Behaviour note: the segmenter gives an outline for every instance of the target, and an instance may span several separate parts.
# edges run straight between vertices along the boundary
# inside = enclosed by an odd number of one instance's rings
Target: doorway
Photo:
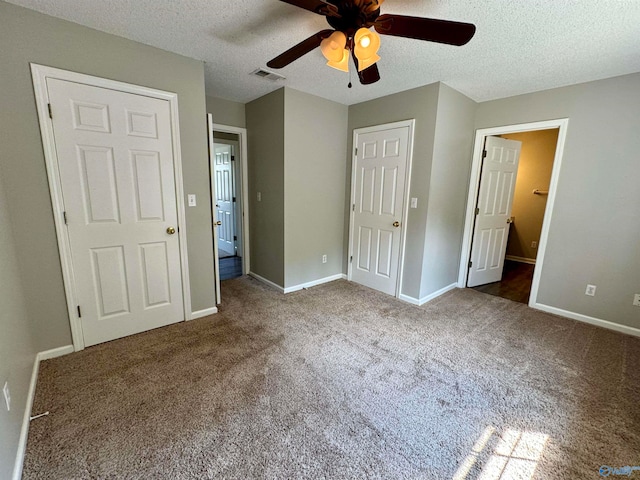
[[[476,136],[460,270],[458,286],[462,288],[469,286],[476,290],[534,306],[536,300],[555,195],[568,123],[567,119],[556,120],[478,130]],[[488,142],[515,142],[521,146],[521,153],[511,191],[506,182],[489,186],[490,176],[484,171],[491,158],[491,152],[485,153]],[[492,188],[504,191],[500,199],[505,201],[502,222],[503,242],[492,242],[482,238],[481,228],[487,196],[483,190]],[[495,267],[497,277],[477,275],[475,270],[490,266]],[[481,258],[477,253],[483,249],[485,254],[484,262],[473,264]],[[485,248],[485,243],[493,249]]]
[[[538,245],[541,233],[558,136],[558,128],[545,130],[540,130],[500,135],[501,139],[521,142],[520,160],[517,171],[511,213],[511,222],[505,252],[504,270],[500,279],[494,282],[489,282],[473,287],[475,290],[527,304],[529,299],[538,249]]]
[[[213,123],[212,116],[209,114],[210,164],[212,213],[216,283],[217,304],[220,304],[220,282],[244,275],[249,271],[249,240],[248,207],[247,142],[246,129]]]

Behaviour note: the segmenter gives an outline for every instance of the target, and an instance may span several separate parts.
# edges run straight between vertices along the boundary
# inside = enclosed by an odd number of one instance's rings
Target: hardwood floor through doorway
[[[220,271],[220,279],[221,281],[239,277],[242,276],[242,258],[237,256],[227,257],[219,259]]]
[[[518,302],[528,304],[533,277],[534,265],[509,260],[505,260],[503,275],[501,281],[478,286],[472,288],[477,291],[504,298]]]

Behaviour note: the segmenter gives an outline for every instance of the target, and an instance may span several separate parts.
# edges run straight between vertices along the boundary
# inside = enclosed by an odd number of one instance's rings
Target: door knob
[[[507,219],[507,223],[510,224],[514,222],[514,217],[510,217]]]
[[[397,228],[398,227],[400,226],[400,222],[396,221],[393,223],[393,226]]]
[[[166,232],[170,235],[171,235],[175,234],[176,230],[174,227],[171,226],[167,228]]]
[[[220,221],[218,221],[214,223],[214,226],[219,226],[223,223]]]

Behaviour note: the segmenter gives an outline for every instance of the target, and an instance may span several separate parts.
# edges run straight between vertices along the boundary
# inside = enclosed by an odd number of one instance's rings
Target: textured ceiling
[[[375,84],[362,87],[354,74],[353,88],[348,90],[349,75],[325,66],[325,61],[318,49],[277,72],[287,78],[276,82],[250,75],[254,70],[266,67],[266,62],[295,44],[327,26],[323,17],[275,0],[9,0],[15,4],[206,62],[205,70],[207,94],[245,103],[285,85],[348,105],[435,82],[442,81],[478,102],[640,71],[640,0],[386,0],[381,12],[439,18],[474,23],[478,29],[475,36],[467,46],[457,47],[382,35],[379,68],[382,80]]]

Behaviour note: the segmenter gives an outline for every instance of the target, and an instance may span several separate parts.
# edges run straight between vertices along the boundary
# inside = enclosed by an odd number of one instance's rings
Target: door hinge
[[[484,150],[483,151],[482,157],[483,159],[486,158],[487,154],[487,150],[486,149]]]
[[[65,225],[68,225],[68,223],[66,211],[63,211],[63,217]]]
[[[352,206],[352,211],[356,212],[355,211],[355,209],[356,205],[354,203]]]
[[[357,157],[358,153],[358,149],[356,146],[355,150],[355,154]]]
[[[236,202],[236,197],[233,197],[232,200],[232,202]]]
[[[48,112],[49,116],[52,120],[53,117],[52,114],[52,107],[50,103],[48,103]]]
[[[236,159],[234,155],[231,156],[231,161],[235,161]]]
[[[77,307],[78,317],[80,318],[82,317],[81,313],[81,309],[79,305]]]
[[[472,266],[472,261],[469,261],[468,264],[468,268],[471,268]]]
[[[475,211],[475,215],[478,215],[480,210],[478,209],[480,208],[476,208]]]
[[[238,239],[238,237],[234,235],[234,241],[237,241]]]
[[[350,262],[351,264],[353,260],[353,256],[350,256]]]

